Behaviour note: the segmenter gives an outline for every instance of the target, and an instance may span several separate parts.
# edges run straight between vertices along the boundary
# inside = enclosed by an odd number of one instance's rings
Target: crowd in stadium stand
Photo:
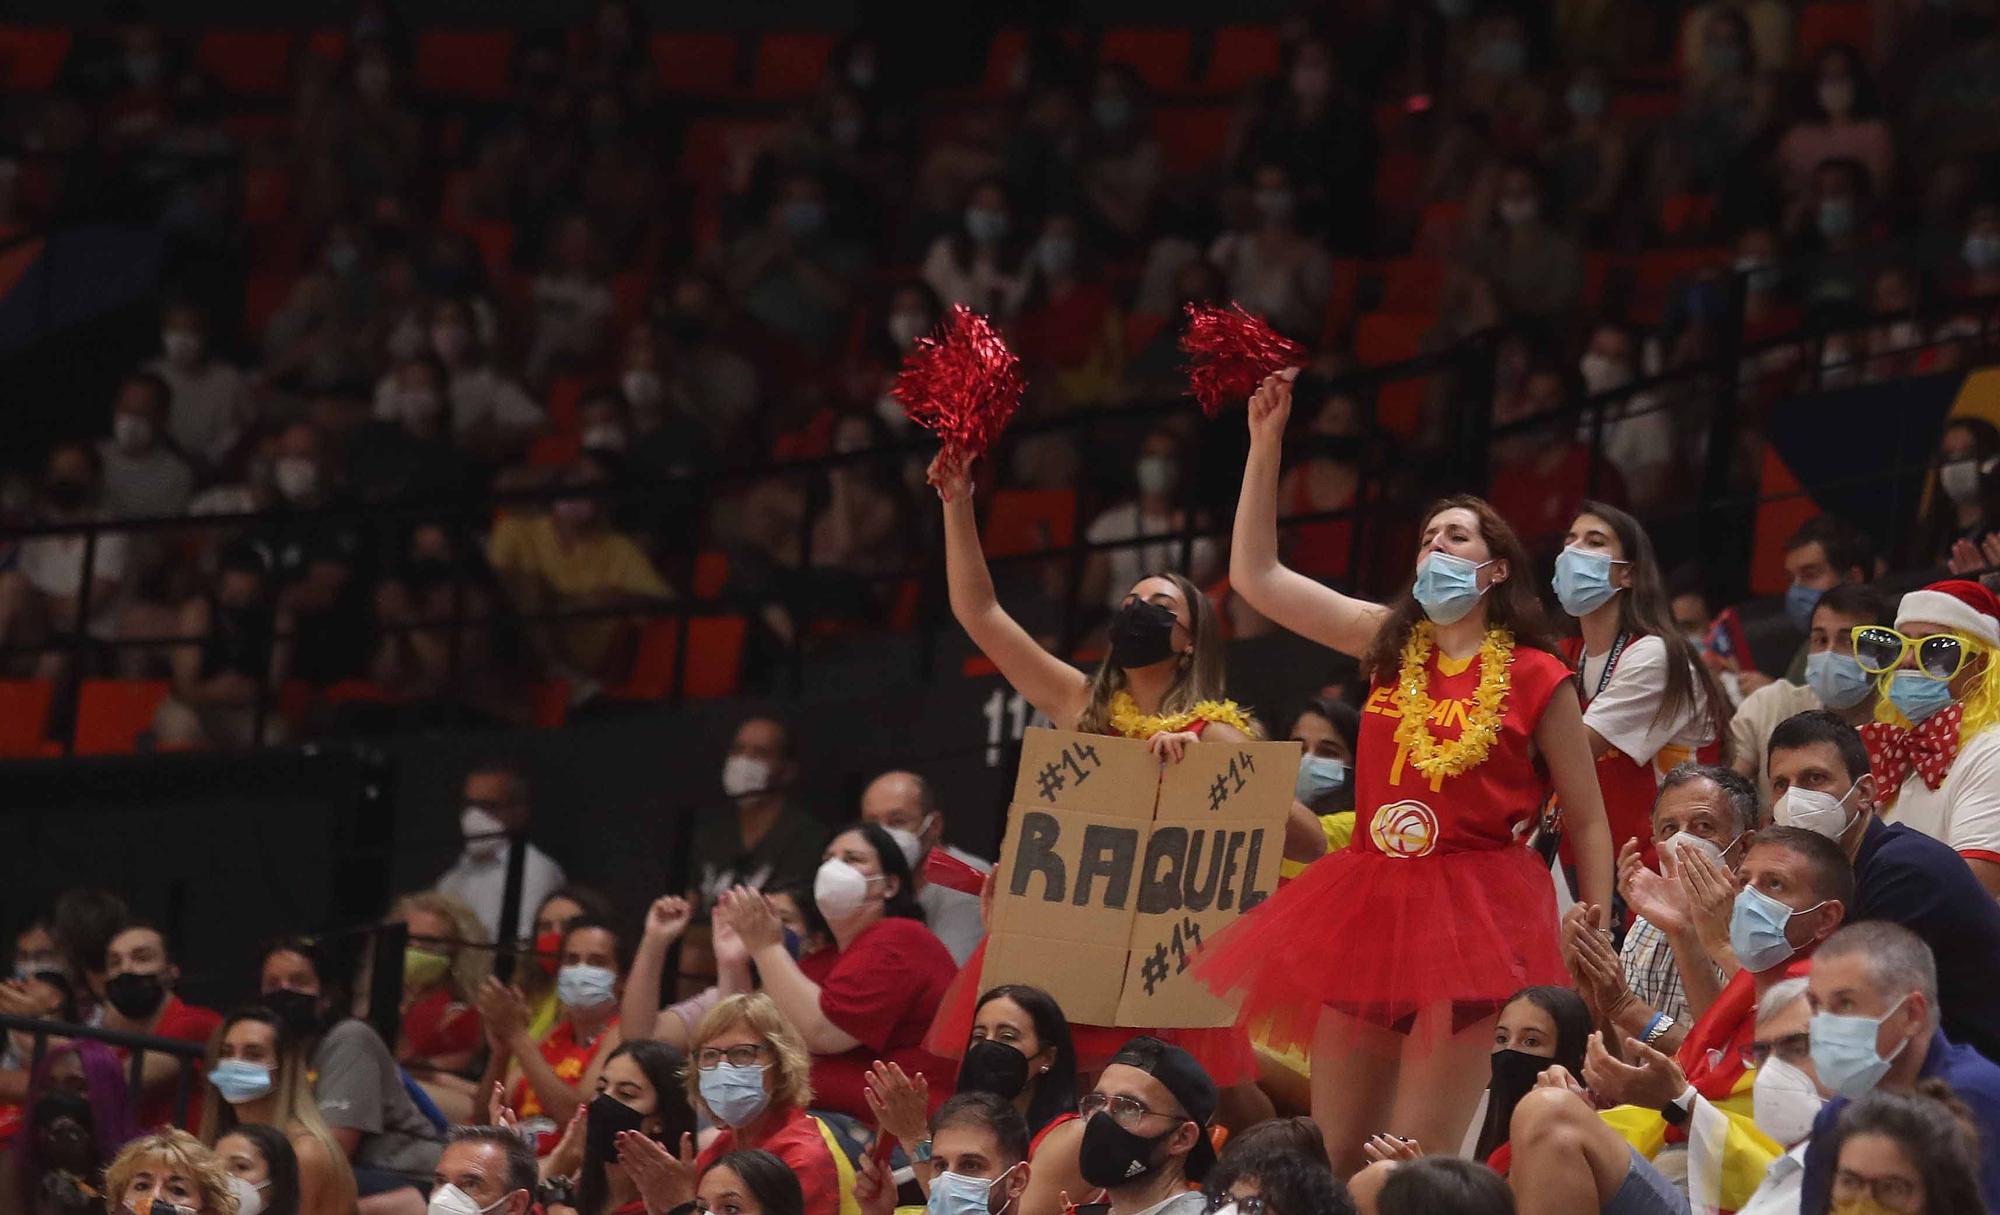
[[[134,225],[159,233],[158,341],[103,402],[65,402],[0,496],[0,674],[45,686],[48,737],[87,717],[84,683],[155,681],[129,744],[160,750],[251,747],[312,736],[354,704],[526,725],[560,702],[668,698],[648,613],[687,597],[730,603],[749,685],[795,649],[910,622],[940,555],[952,621],[1025,701],[1059,729],[1143,739],[1169,765],[1192,743],[1292,737],[1305,745],[1284,840],[1288,884],[1200,951],[1199,981],[1244,1005],[1238,1027],[1199,1031],[1082,1025],[1036,985],[983,983],[992,862],[952,846],[954,802],[909,771],[874,772],[854,806],[807,807],[793,722],[750,716],[715,766],[725,801],[692,826],[688,888],[620,907],[526,843],[535,774],[497,759],[465,773],[462,856],[385,912],[408,937],[399,974],[356,968],[309,935],[272,940],[226,1012],[184,1003],[168,933],[86,881],[18,932],[0,1014],[94,1028],[74,1038],[11,1020],[0,1070],[0,1212],[157,1215],[879,1215],[909,1205],[941,1215],[1948,1213],[2000,1209],[2000,574],[2000,428],[1976,409],[1947,416],[1908,472],[1926,495],[1910,520],[1807,518],[1782,543],[1787,589],[1760,664],[1715,587],[1747,581],[1687,544],[1699,494],[1753,494],[1781,406],[1808,393],[1902,386],[1986,360],[2000,292],[2000,23],[1987,0],[1339,4],[1267,27],[983,30],[976,54],[930,55],[935,24],[834,37],[669,30],[610,0],[569,28],[440,37],[367,0],[340,29],[229,44],[128,7],[65,40],[44,81],[0,98],[0,232]],[[1022,358],[1028,389],[1012,436],[976,471],[932,454],[890,389],[905,355],[957,303],[991,317]],[[1183,306],[1235,300],[1314,353],[1211,421],[1184,400]],[[1286,720],[1260,722],[1223,688],[1223,642],[1285,630],[1360,662]],[[134,1033],[200,1045],[199,1085],[163,1050],[131,1062]],[[1089,556],[988,570],[987,557],[1055,549],[1073,532]],[[1086,632],[1110,643],[1094,673],[1057,657]],[[1349,373],[1424,356],[1420,369],[1379,383]],[[394,1041],[366,1018],[400,984]],[[1450,482],[1469,444],[1486,483]]]

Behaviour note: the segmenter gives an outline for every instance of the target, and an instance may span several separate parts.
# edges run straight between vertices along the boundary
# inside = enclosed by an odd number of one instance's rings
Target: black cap
[[[1201,1131],[1187,1158],[1186,1175],[1192,1182],[1204,1181],[1217,1156],[1208,1130],[1219,1100],[1216,1085],[1201,1066],[1186,1050],[1149,1036],[1139,1036],[1126,1042],[1108,1064],[1129,1066],[1153,1076],[1165,1086],[1188,1117]]]

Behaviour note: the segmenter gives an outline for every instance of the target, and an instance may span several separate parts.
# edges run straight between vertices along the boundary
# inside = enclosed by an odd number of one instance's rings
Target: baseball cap
[[[1187,1116],[1202,1130],[1187,1159],[1186,1176],[1195,1183],[1204,1180],[1217,1157],[1208,1130],[1219,1100],[1216,1086],[1200,1064],[1184,1049],[1149,1036],[1141,1036],[1128,1040],[1110,1060],[1108,1064],[1129,1066],[1152,1076],[1164,1085]]]

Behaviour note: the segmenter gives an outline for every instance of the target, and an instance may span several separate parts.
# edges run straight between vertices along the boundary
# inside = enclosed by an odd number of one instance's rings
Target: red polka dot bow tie
[[[1899,789],[1912,771],[1917,773],[1929,789],[1936,791],[1944,782],[1958,751],[1962,704],[1953,704],[1914,727],[1903,729],[1883,723],[1870,723],[1860,731],[1870,752],[1872,765],[1881,789],[1890,797]]]

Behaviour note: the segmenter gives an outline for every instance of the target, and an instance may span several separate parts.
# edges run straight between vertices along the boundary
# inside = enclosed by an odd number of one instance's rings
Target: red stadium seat
[[[1796,37],[1798,64],[1807,65],[1828,44],[1843,43],[1865,52],[1874,39],[1874,30],[1870,4],[1865,0],[1820,0],[1805,5],[1800,13]]]
[[[204,32],[196,48],[195,62],[198,69],[209,76],[227,93],[259,97],[285,96],[292,87],[291,53],[295,32],[288,30],[238,30],[218,29]]]
[[[1354,345],[1355,357],[1365,365],[1379,365],[1400,362],[1415,357],[1420,351],[1421,338],[1433,323],[1432,314],[1386,311],[1364,313],[1357,322]]]
[[[828,59],[837,41],[833,35],[816,33],[774,33],[761,36],[758,41],[751,89],[758,98],[783,99],[801,97],[812,91],[825,75]]]
[[[0,26],[0,92],[25,92],[46,90],[55,84],[71,45],[71,32],[64,28],[25,26]]]
[[[549,729],[560,727],[565,723],[570,706],[571,686],[567,679],[553,679],[534,684],[529,688],[533,722],[538,728]]]
[[[1233,26],[1217,29],[1202,85],[1207,91],[1222,93],[1233,93],[1259,81],[1275,76],[1281,68],[1281,50],[1276,28],[1269,26]]]
[[[414,76],[416,87],[424,93],[474,100],[500,100],[506,95],[515,36],[512,30],[430,29],[417,35]]]
[[[573,429],[544,433],[534,440],[527,452],[527,462],[531,467],[544,468],[561,468],[573,463],[581,453],[581,435]]]
[[[1127,358],[1133,357],[1149,343],[1163,329],[1168,318],[1164,315],[1153,313],[1131,313],[1126,315],[1124,326],[1124,344]]]
[[[1633,122],[1650,123],[1664,120],[1674,115],[1680,108],[1680,96],[1673,90],[1661,89],[1657,90],[1628,90],[1617,93],[1611,98],[1609,110],[1613,116]]]
[[[1102,63],[1128,66],[1152,89],[1164,92],[1184,91],[1189,85],[1192,50],[1191,34],[1185,29],[1165,28],[1113,29],[1104,32],[1099,47],[1099,58]]]
[[[991,556],[1008,556],[1034,553],[1070,545],[1074,539],[1077,505],[1074,490],[1003,490],[995,492],[983,531],[984,549]]]
[[[678,32],[654,34],[651,41],[651,54],[664,89],[670,93],[707,97],[724,96],[736,91],[739,50],[736,34],[729,32]]]
[[[730,561],[727,553],[720,550],[704,550],[696,555],[693,566],[692,585],[695,598],[705,600],[714,599],[722,594],[730,576]]]
[[[0,680],[0,758],[9,759],[33,757],[45,753],[48,718],[54,687],[49,680]]]
[[[1432,257],[1411,256],[1392,259],[1383,266],[1383,291],[1380,309],[1383,313],[1428,313],[1434,311],[1443,289],[1446,269],[1442,261]]]
[[[514,244],[516,235],[514,225],[506,220],[474,220],[464,224],[462,229],[478,248],[489,274],[497,278],[511,273]]]
[[[139,737],[151,729],[155,713],[171,692],[166,680],[85,679],[79,687],[74,749],[76,755],[126,754],[135,751]]]
[[[1014,28],[997,31],[989,45],[982,81],[982,91],[989,96],[1003,96],[1014,90],[1020,82],[1020,73],[1024,70],[1027,51],[1027,33]]]
[[[1660,220],[1661,233],[1671,239],[1689,235],[1698,236],[1705,233],[1714,216],[1717,201],[1714,195],[1679,194],[1667,197],[1662,202]]]
[[[739,685],[742,651],[747,629],[744,619],[736,616],[692,617],[688,622],[688,660],[683,693],[689,699],[715,699],[733,695]],[[628,680],[611,695],[622,700],[663,700],[673,696],[679,646],[679,620],[668,618],[649,621],[641,627],[638,648]]]
[[[1234,108],[1224,105],[1208,106],[1161,106],[1154,110],[1154,131],[1161,148],[1163,165],[1169,174],[1184,177],[1218,165],[1225,155],[1234,116]]]

